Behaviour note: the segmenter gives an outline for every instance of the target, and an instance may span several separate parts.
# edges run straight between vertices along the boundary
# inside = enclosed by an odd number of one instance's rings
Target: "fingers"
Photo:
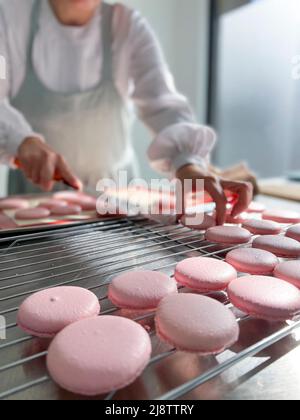
[[[58,157],[56,168],[60,176],[62,177],[63,181],[75,189],[79,190],[83,190],[83,186],[81,182],[73,173],[66,162],[63,157],[59,156]]]
[[[44,190],[49,191],[53,189],[54,185],[54,181],[63,181],[74,188],[80,190],[83,188],[82,184],[78,178],[74,175],[63,158],[52,150],[49,146],[38,138],[31,137],[25,139],[19,148],[16,160],[16,165],[21,169],[22,169],[27,178]],[[57,174],[59,179],[55,179]]]
[[[40,176],[39,184],[43,190],[47,191],[51,191],[53,189],[54,183],[53,181],[54,179],[56,164],[56,155],[51,153],[52,154],[48,154],[43,165],[41,169]]]
[[[205,188],[214,201],[216,205],[216,220],[218,225],[222,225],[224,224],[226,220],[227,206],[227,199],[223,190],[222,186],[218,180],[209,180],[211,181],[205,183]]]
[[[232,210],[232,216],[235,217],[237,216],[246,210],[247,210],[253,198],[253,187],[251,183],[243,182],[238,182],[222,181],[221,183],[223,188],[225,189],[236,193],[238,197],[238,199]]]

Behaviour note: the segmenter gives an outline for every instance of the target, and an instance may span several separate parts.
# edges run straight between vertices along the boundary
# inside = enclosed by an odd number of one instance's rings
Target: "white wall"
[[[293,169],[299,169],[300,146],[299,137],[299,112],[300,82],[292,79],[292,58],[300,53],[300,0],[266,0],[255,2],[223,16],[220,22],[220,44],[218,73],[217,128],[220,134],[218,153],[218,163],[222,166],[229,166],[241,160],[247,160],[252,168],[259,176],[266,177],[280,176]]]
[[[207,47],[208,13],[209,5],[209,0],[122,0],[127,6],[137,9],[149,20],[157,34],[161,42],[171,70],[174,75],[178,89],[190,99],[191,103],[195,110],[200,122],[205,120],[206,111]],[[146,151],[150,143],[151,139],[146,129],[138,121],[135,125],[133,134],[136,147],[138,151],[140,161],[143,174],[147,179],[154,175],[157,176],[150,168],[146,157]],[[0,167],[0,194],[3,194],[5,179]],[[112,4],[112,0],[107,0]]]

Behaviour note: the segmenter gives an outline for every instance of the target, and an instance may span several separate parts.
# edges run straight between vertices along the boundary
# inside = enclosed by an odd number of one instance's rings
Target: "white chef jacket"
[[[171,173],[188,163],[195,163],[206,169],[210,153],[216,141],[215,132],[209,127],[198,125],[190,108],[187,99],[177,92],[171,75],[157,39],[148,23],[138,12],[118,3],[115,8],[113,20],[113,76],[117,90],[124,99],[131,99],[137,110],[139,117],[151,131],[154,139],[148,150],[148,156],[153,167],[160,172]],[[65,26],[58,21],[48,1],[43,0],[42,4],[39,24],[41,29],[35,39],[33,49],[33,65],[37,75],[47,88],[61,93],[82,92],[97,86],[101,80],[102,58],[101,7],[86,26],[80,27]],[[22,114],[11,106],[9,101],[16,96],[25,78],[27,45],[30,32],[30,23],[33,0],[0,0],[0,54],[6,58],[7,68],[7,79],[0,81],[0,161],[7,164],[16,153],[23,140],[29,136],[36,135]]]

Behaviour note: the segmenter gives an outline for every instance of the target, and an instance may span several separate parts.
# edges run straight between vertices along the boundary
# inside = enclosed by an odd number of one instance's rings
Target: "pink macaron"
[[[83,193],[82,192],[68,191],[60,191],[53,194],[53,199],[58,200],[63,200],[69,202],[69,201],[79,199],[77,198],[82,197]]]
[[[233,280],[237,278],[237,273],[235,269],[225,262],[212,258],[200,257],[185,259],[177,265],[175,272],[175,278],[178,283],[188,288],[202,292],[217,291],[221,291],[227,288],[228,284]]]
[[[257,202],[252,202],[246,211],[248,213],[262,213],[266,210],[266,206],[264,204]]]
[[[80,321],[67,327],[57,335],[50,346],[47,359],[47,366],[51,377],[61,387],[73,393],[89,396],[103,395],[125,387],[134,382],[143,372],[150,360],[152,349],[150,337],[142,326],[126,318],[109,316],[101,316],[97,318]]]
[[[288,229],[286,233],[286,236],[295,240],[299,242],[300,242],[300,224],[297,224]]]
[[[264,250],[249,248],[243,248],[239,249],[233,250],[227,254],[226,259],[227,263],[233,266],[238,272],[251,274],[256,275],[269,275],[273,274],[275,267],[279,264],[279,260],[276,256],[269,252]]]
[[[135,310],[152,310],[156,309],[161,300],[169,294],[178,293],[177,285],[176,281],[165,274],[153,271],[133,271],[131,272],[123,273],[112,280],[109,289],[109,298],[114,305],[122,309]]]
[[[22,210],[18,210],[15,214],[15,219],[18,220],[25,220],[23,221],[36,220],[45,219],[49,218],[50,214],[51,214],[49,210],[45,208],[41,207],[36,207],[38,208],[30,208]]]
[[[197,230],[204,231],[212,227],[216,226],[216,221],[214,217],[207,214],[201,215],[202,214],[194,215],[189,215],[187,214],[181,218],[181,224],[191,229]]]
[[[246,229],[254,235],[276,235],[281,233],[282,229],[281,225],[277,223],[272,221],[253,219],[249,219],[243,223],[242,227]]]
[[[283,262],[277,266],[274,272],[275,277],[288,282],[300,289],[300,263],[299,259],[294,261],[287,261]]]
[[[222,244],[243,244],[248,243],[251,239],[251,235],[249,231],[245,229],[241,228],[237,226],[217,226],[207,230],[206,235],[206,240],[213,243]]]
[[[51,199],[43,201],[42,200],[39,204],[39,207],[41,207],[45,208],[49,210],[53,210],[52,209],[60,206],[63,207],[68,205],[67,201]]]
[[[82,209],[80,206],[76,205],[71,205],[69,204],[65,206],[57,206],[52,208],[51,211],[51,215],[54,216],[68,216],[77,215],[81,214],[82,210]]]
[[[278,235],[269,235],[267,236],[260,236],[253,241],[253,248],[265,250],[270,252],[274,254],[279,257],[286,258],[296,258],[300,257],[300,243],[290,238],[284,236]]]
[[[300,221],[300,213],[292,211],[275,210],[271,210],[269,211],[265,211],[263,214],[263,219],[265,220],[269,220],[284,224],[292,224],[299,223]]]
[[[261,276],[249,276],[240,278],[230,283],[228,289],[228,294],[232,304],[243,312],[260,319],[275,321],[284,321],[292,319],[300,312],[300,291],[294,286],[288,283],[273,277]]]
[[[69,200],[70,204],[77,205],[81,207],[83,211],[96,211],[97,203],[97,199],[93,197],[85,196],[81,196],[83,197],[78,197],[77,199]]]
[[[1,199],[0,202],[0,211],[5,210],[12,210],[25,209],[29,207],[29,204],[27,200],[16,198],[7,198],[5,199]]]
[[[157,333],[160,339],[179,350],[204,355],[217,354],[232,346],[238,340],[239,334],[239,327],[234,315],[231,311],[218,301],[204,296],[192,294],[179,294],[177,295],[172,295],[163,299],[158,308],[155,320]]]
[[[76,287],[57,287],[39,292],[26,299],[20,307],[18,313],[18,324],[20,328],[31,335],[44,338],[50,338],[54,336],[64,328],[73,323],[82,319],[94,317],[98,315],[100,311],[100,307],[98,299],[93,293],[85,289]]]
[[[80,206],[84,211],[96,211],[97,200],[94,196],[90,196],[81,192],[67,191],[63,191],[65,192],[59,192],[53,195],[54,199],[64,200],[68,202],[69,204],[74,205]]]

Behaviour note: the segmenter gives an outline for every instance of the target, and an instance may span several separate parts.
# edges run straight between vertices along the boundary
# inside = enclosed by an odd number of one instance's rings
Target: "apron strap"
[[[114,7],[104,2],[103,1],[102,8],[102,39],[103,57],[102,80],[105,81],[113,81],[113,62],[112,45],[113,41],[112,30],[112,26]]]
[[[31,15],[31,29],[28,42],[27,53],[27,69],[33,67],[32,60],[33,62],[33,47],[35,36],[38,31],[39,25],[39,17],[40,13],[41,1],[39,0],[35,0],[33,4]]]

